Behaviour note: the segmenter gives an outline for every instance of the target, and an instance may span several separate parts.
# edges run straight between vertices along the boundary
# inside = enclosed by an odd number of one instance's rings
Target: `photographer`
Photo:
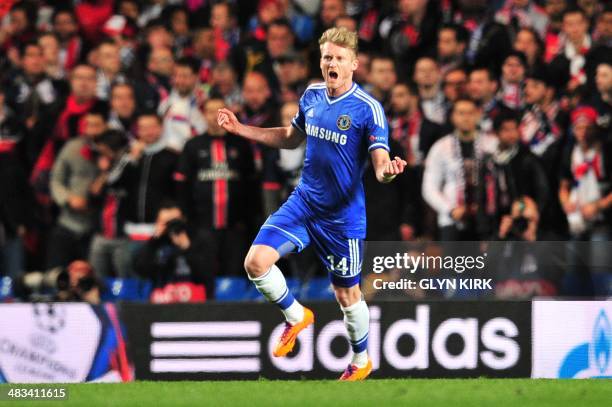
[[[479,226],[483,239],[498,240],[504,241],[491,244],[487,249],[491,274],[495,279],[495,296],[499,299],[526,299],[540,295],[557,295],[563,254],[553,251],[559,246],[525,243],[537,241],[540,214],[547,209],[549,190],[546,174],[536,156],[520,143],[519,118],[513,111],[500,114],[494,121],[494,129],[498,137],[499,143],[493,155],[485,161],[481,176]]]
[[[83,260],[75,260],[66,267],[57,267],[44,271],[40,271],[24,273],[15,278],[13,290],[15,297],[23,301],[68,302],[77,302],[81,301],[96,305],[101,303],[101,298],[100,296],[102,284],[95,274],[91,265]]]
[[[203,271],[207,269],[207,265],[210,261],[206,255],[207,251],[205,247],[199,247],[188,234],[185,220],[181,211],[178,206],[172,203],[168,203],[160,207],[157,218],[154,235],[136,254],[134,262],[135,271],[142,277],[152,281],[154,287],[151,297],[151,302],[156,303],[189,302],[204,302],[208,296],[212,296],[212,289],[214,284]]]
[[[494,124],[494,129],[498,137],[499,143],[495,152],[485,161],[481,176],[480,189],[479,221],[480,235],[491,239],[536,241],[540,213],[547,203],[549,191],[546,175],[536,156],[520,143],[520,134],[519,129],[520,117],[513,112],[505,112],[496,117]]]

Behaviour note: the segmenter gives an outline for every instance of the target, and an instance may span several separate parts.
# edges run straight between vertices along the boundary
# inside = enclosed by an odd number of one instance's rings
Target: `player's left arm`
[[[371,151],[370,155],[377,180],[382,183],[387,183],[392,181],[397,175],[402,173],[406,165],[406,161],[397,156],[392,161],[386,149],[378,148]]]

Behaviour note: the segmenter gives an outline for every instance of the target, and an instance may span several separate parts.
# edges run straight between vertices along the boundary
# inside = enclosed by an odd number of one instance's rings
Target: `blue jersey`
[[[295,191],[309,207],[317,221],[325,226],[344,231],[355,237],[364,238],[366,229],[365,200],[362,177],[370,151],[381,147],[388,151],[388,127],[382,105],[355,83],[349,91],[338,97],[332,98],[328,96],[325,84],[321,83],[309,86],[299,101],[299,110],[292,121],[292,125],[307,135],[307,142],[303,172],[301,180]]]

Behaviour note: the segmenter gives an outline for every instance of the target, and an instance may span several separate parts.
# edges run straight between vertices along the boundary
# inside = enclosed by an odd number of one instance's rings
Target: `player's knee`
[[[263,275],[271,266],[266,262],[259,256],[249,253],[246,257],[244,263],[244,267],[246,271],[251,278],[256,278]]]
[[[361,292],[357,286],[348,288],[340,287],[335,287],[334,292],[335,290],[335,295],[338,303],[343,307],[348,307],[360,301],[361,297]]]

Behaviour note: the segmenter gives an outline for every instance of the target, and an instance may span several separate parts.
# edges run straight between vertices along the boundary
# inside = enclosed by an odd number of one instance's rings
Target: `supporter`
[[[112,15],[114,3],[114,0],[97,0],[95,1],[84,1],[77,3],[74,7],[74,12],[79,25],[79,31],[82,37],[88,42],[94,44],[101,40],[103,36],[103,28],[104,24]]]
[[[215,65],[212,72],[212,77],[210,83],[211,87],[209,92],[211,97],[222,97],[226,106],[235,112],[239,112],[242,108],[242,91],[238,82],[235,70],[229,63],[222,62]]]
[[[321,0],[320,10],[315,34],[316,39],[327,29],[333,27],[336,20],[339,17],[346,14],[346,6],[344,0]]]
[[[265,40],[261,41],[252,38],[246,40],[240,47],[235,47],[230,58],[231,62],[236,69],[242,81],[249,72],[256,71],[263,73],[272,89],[277,90],[279,87],[277,78],[272,67],[273,63],[282,56],[294,51],[295,45],[295,37],[291,29],[290,23],[285,19],[277,19],[270,23],[267,28]],[[318,62],[318,53],[316,59]]]
[[[23,239],[25,235],[27,225],[31,223],[30,218],[33,204],[30,190],[28,186],[25,170],[19,152],[19,144],[25,134],[25,130],[17,118],[4,103],[4,93],[0,86],[0,221],[0,265],[1,275],[7,275],[13,277],[25,270]]]
[[[214,282],[211,277],[205,274],[209,260],[207,256],[209,248],[200,246],[193,242],[187,230],[187,223],[178,206],[171,203],[166,203],[159,208],[155,225],[155,235],[144,244],[135,257],[134,266],[136,272],[143,278],[153,283],[153,290],[149,301],[156,303],[202,302],[209,298],[214,298],[213,292],[211,297],[207,296],[206,288],[213,290]]]
[[[517,34],[515,38],[513,47],[515,51],[522,52],[525,56],[527,64],[527,69],[533,69],[534,66],[543,63],[543,57],[544,45],[541,39],[533,29],[527,28],[522,28]]]
[[[605,5],[598,18],[596,24],[594,28],[593,37],[596,46],[612,47],[612,5],[609,3]]]
[[[162,16],[173,35],[174,39],[174,44],[177,55],[184,55],[189,52],[191,45],[190,25],[188,11],[185,6],[177,5],[173,5],[166,7],[163,11]]]
[[[252,72],[246,76],[244,80],[242,93],[244,102],[244,109],[241,116],[241,122],[251,126],[266,127],[274,127],[280,124],[279,112],[275,102],[272,97],[272,93],[264,75],[257,72]],[[265,167],[267,172],[278,172],[277,163],[279,156],[279,151],[259,144],[253,144],[255,168],[259,176],[258,182],[261,182],[261,176]],[[267,195],[276,195],[279,186],[270,183],[262,183],[263,191],[261,191],[262,203],[268,201]],[[268,212],[269,208],[264,208],[264,212]],[[258,213],[261,211],[259,208],[254,212]]]
[[[204,96],[197,90],[198,76],[198,68],[197,63],[194,59],[185,57],[178,60],[175,65],[172,78],[173,86],[169,96],[160,102],[158,112],[163,118],[163,131],[162,140],[166,147],[177,152],[182,151],[184,144],[192,137],[205,131],[206,125],[201,113],[199,106]]]
[[[54,163],[51,173],[50,187],[52,199],[60,209],[56,224],[50,234],[47,246],[47,255],[46,268],[67,266],[71,261],[86,258],[95,221],[96,209],[90,195],[90,188],[98,173],[96,162],[94,145],[95,139],[106,130],[106,112],[92,110],[83,116],[83,132],[81,136],[67,142],[63,147]]]
[[[41,34],[38,38],[38,44],[42,51],[44,70],[49,78],[57,80],[61,80],[65,78],[66,72],[61,63],[60,56],[60,44],[58,36],[51,32]]]
[[[153,112],[140,113],[137,119],[137,141],[132,143],[129,152],[124,154],[113,168],[108,178],[108,186],[114,188],[122,188],[126,190],[125,209],[125,222],[124,231],[131,241],[134,249],[150,238],[154,234],[156,217],[162,201],[175,198],[175,186],[172,177],[176,166],[177,158],[176,153],[166,148],[165,143],[161,140],[162,130],[162,123],[160,118]]]
[[[125,278],[132,274],[132,267],[129,249],[129,242],[125,234],[124,228],[126,213],[126,207],[127,191],[121,186],[110,186],[107,182],[111,171],[128,148],[128,139],[123,132],[116,130],[107,130],[96,139],[98,155],[96,162],[99,173],[90,188],[90,194],[99,206],[96,227],[96,233],[93,238],[89,252],[89,262],[100,276],[108,277],[112,276]]]
[[[539,36],[544,36],[548,25],[548,17],[546,13],[535,1],[529,0],[506,0],[500,10],[496,12],[495,17],[496,21],[506,26],[509,26],[516,32],[524,28],[531,28],[535,30]]]
[[[423,198],[437,213],[440,240],[446,241],[467,240],[478,240],[476,218],[478,207],[477,197],[478,193],[479,173],[484,156],[494,151],[496,143],[487,139],[486,135],[478,130],[479,110],[475,102],[470,99],[459,99],[455,102],[451,115],[451,120],[454,127],[454,132],[436,141],[431,148],[426,158],[422,189]]]
[[[466,29],[459,25],[453,24],[444,24],[438,31],[437,54],[437,59],[442,75],[444,75],[451,70],[465,66],[464,55],[469,35]]]
[[[441,88],[441,76],[439,67],[435,59],[428,57],[418,59],[415,65],[414,76],[414,81],[418,88],[421,107],[425,117],[435,123],[440,124],[444,124],[447,113],[443,94]]]
[[[521,144],[519,126],[521,117],[515,112],[505,112],[496,117],[494,124],[494,129],[499,141],[497,148],[494,153],[485,160],[479,184],[481,201],[479,205],[479,236],[489,240],[495,240],[499,239],[535,241],[537,237],[539,217],[551,196],[549,189],[547,177],[537,157],[530,152],[528,148]]]
[[[81,121],[85,114],[93,110],[101,110],[105,108],[105,104],[96,99],[96,71],[91,65],[81,65],[75,66],[70,75],[70,87],[71,91],[58,116],[50,117],[40,121],[45,124],[49,123],[54,128],[50,134],[42,134],[46,139],[36,142],[43,147],[37,158],[30,178],[39,200],[43,204],[48,204],[48,175],[57,154],[66,141],[78,135]]]
[[[116,82],[125,82],[126,78],[124,74],[121,73],[120,47],[111,40],[106,40],[101,42],[96,49],[94,58],[96,62],[97,72],[97,88],[96,95],[98,99],[107,101],[109,99],[111,86]]]
[[[574,90],[581,85],[587,84],[587,80],[592,80],[594,72],[592,49],[592,42],[589,33],[589,23],[586,15],[584,11],[577,7],[566,9],[563,14],[563,19],[562,32],[565,42],[560,48],[558,53],[550,63],[550,68],[549,73],[554,80],[557,88],[563,91],[570,92]]]
[[[275,70],[280,86],[280,100],[283,102],[290,102],[297,101],[307,86],[308,70],[307,64],[302,55],[291,51],[290,53],[283,55],[277,59],[277,64],[275,64]]]
[[[464,26],[470,31],[470,38],[466,50],[466,61],[468,65],[475,67],[488,67],[497,72],[503,60],[512,47],[511,38],[506,26],[488,18],[487,13],[487,0],[458,0],[458,10],[462,17]]]
[[[612,139],[612,58],[608,61],[602,62],[597,66],[595,79],[596,91],[592,103],[598,113],[597,123],[604,135],[608,135]]]
[[[492,126],[495,118],[505,107],[502,102],[495,98],[499,88],[499,83],[492,70],[485,68],[475,68],[470,72],[467,87],[467,93],[478,105],[482,111],[479,127],[483,131],[492,134]]]
[[[148,57],[147,69],[144,75],[145,81],[152,90],[152,91],[155,96],[155,105],[157,106],[160,100],[163,100],[167,98],[171,89],[170,79],[174,70],[174,58],[171,50],[169,47],[161,46],[152,49]]]
[[[174,47],[174,39],[171,32],[167,28],[163,20],[157,19],[149,22],[144,31],[145,40],[140,49],[148,53],[149,52],[158,48],[166,48],[172,51],[173,56],[177,56]]]
[[[353,18],[347,15],[342,15],[335,20],[334,25],[334,26],[339,28],[343,27],[350,31],[357,31],[358,25],[357,26],[357,21]]]
[[[108,121],[108,128],[118,130],[124,132],[131,139],[136,138],[136,102],[134,93],[134,89],[130,84],[118,82],[112,86],[110,92],[110,111]]]
[[[450,70],[444,75],[442,85],[447,115],[445,122],[446,123],[450,122],[448,117],[452,106],[456,100],[467,95],[467,87],[468,77],[466,71],[461,68],[456,68],[451,70]]]
[[[547,176],[551,193],[548,207],[542,211],[542,218],[540,223],[541,235],[549,240],[555,240],[564,236],[567,232],[567,224],[555,193],[558,188],[559,163],[566,139],[566,128],[569,120],[566,114],[555,99],[555,90],[551,83],[552,79],[548,76],[545,67],[536,67],[527,74],[524,91],[526,107],[522,114],[521,125],[521,139],[523,144],[529,147],[530,151],[538,157]]]
[[[236,17],[231,5],[227,2],[217,2],[211,6],[210,21],[210,26],[213,28],[216,57],[217,60],[224,60],[228,57],[230,49],[237,45],[240,40],[240,29],[237,25]]]
[[[213,67],[216,61],[214,37],[213,29],[210,27],[202,27],[195,32],[193,38],[193,57],[199,61],[199,65],[198,78],[201,83],[208,83],[211,79]]]
[[[395,59],[396,65],[404,68],[399,73],[400,80],[407,80],[413,73],[412,68],[418,59],[435,51],[438,16],[436,9],[436,2],[423,0],[416,1],[398,0],[395,3],[396,10],[381,21],[379,28],[379,35],[384,41],[385,51],[389,52]]]
[[[26,42],[35,40],[36,34],[36,10],[33,3],[23,2],[16,2],[10,9],[8,16],[8,24],[3,24],[0,30],[0,49],[8,58],[15,65],[19,59],[18,54],[20,49]]]
[[[281,149],[276,153],[270,154],[263,164],[263,181],[264,191],[263,198],[264,216],[270,214],[277,210],[280,206],[288,197],[299,182],[301,175],[305,153],[306,142],[294,149]],[[282,126],[289,126],[298,109],[298,101],[291,101],[283,104],[280,109]]]
[[[576,142],[573,148],[569,149],[563,160],[559,197],[568,220],[571,235],[576,240],[610,240],[611,234],[610,224],[612,224],[611,212],[612,202],[612,193],[610,177],[612,173],[612,148],[610,140],[603,140],[597,136],[596,120],[597,113],[591,106],[583,106],[573,110],[571,116],[572,132]]]
[[[568,295],[595,295],[603,289],[595,285],[595,275],[608,272],[611,259],[609,244],[601,242],[609,242],[612,236],[611,223],[612,192],[610,178],[612,171],[612,147],[610,140],[598,137],[596,123],[596,112],[591,106],[581,106],[571,111],[571,130],[575,140],[574,146],[567,149],[562,161],[561,178],[559,192],[559,198],[568,221],[571,241],[568,245],[568,252],[570,269],[566,276],[565,290]]]
[[[254,166],[252,149],[248,142],[234,135],[229,134],[217,124],[217,111],[225,105],[222,99],[212,98],[205,103],[203,112],[206,119],[210,124],[207,132],[188,141],[180,157],[175,179],[178,183],[179,203],[190,224],[190,230],[195,240],[207,249],[207,255],[212,258],[201,271],[209,276],[220,275],[242,275],[242,260],[246,252],[248,243],[247,228],[252,206],[258,194],[253,194],[253,179]]]
[[[369,75],[371,58],[371,54],[368,52],[363,50],[359,50],[357,57],[358,62],[358,66],[354,73],[353,77],[355,81],[361,85],[365,85],[367,83],[367,79]]]
[[[568,0],[546,0],[544,4],[544,9],[549,19],[549,24],[545,35],[543,38],[545,47],[544,50],[544,61],[548,64],[559,52],[563,44],[561,33],[563,22],[563,13],[568,6]]]
[[[499,89],[497,97],[504,106],[514,110],[521,109],[524,104],[523,90],[527,64],[526,58],[524,54],[516,51],[511,51],[503,62]]]
[[[383,184],[377,181],[369,162],[365,170],[363,180],[366,197],[366,216],[377,221],[367,223],[366,238],[370,241],[381,241],[414,240],[419,232],[418,225],[418,200],[414,183],[414,174],[404,171],[392,184]],[[390,138],[389,143],[391,155],[406,158],[399,143]]]
[[[368,79],[368,83],[365,87],[366,91],[380,101],[387,113],[390,109],[389,102],[391,90],[397,81],[397,76],[394,62],[392,58],[385,56],[379,55],[373,57],[370,62],[370,69]]]
[[[419,107],[418,91],[413,84],[403,83],[399,83],[392,87],[390,100],[391,112],[389,123],[389,136],[401,145],[403,152],[402,156],[405,157],[408,167],[421,169],[426,156],[434,142],[443,135],[443,128],[425,117]]]
[[[65,72],[70,72],[77,64],[81,62],[81,57],[84,51],[83,43],[79,35],[77,21],[74,12],[70,9],[66,9],[58,8],[55,12],[52,18],[54,31],[60,41],[60,62],[62,67]]]
[[[23,43],[20,49],[20,69],[10,74],[10,78],[4,85],[6,89],[6,102],[20,122],[25,126],[26,131],[24,135],[22,147],[27,171],[29,171],[37,155],[42,147],[43,139],[50,130],[50,120],[53,116],[62,96],[61,92],[62,88],[60,83],[49,78],[45,72],[42,51],[35,40]]]

